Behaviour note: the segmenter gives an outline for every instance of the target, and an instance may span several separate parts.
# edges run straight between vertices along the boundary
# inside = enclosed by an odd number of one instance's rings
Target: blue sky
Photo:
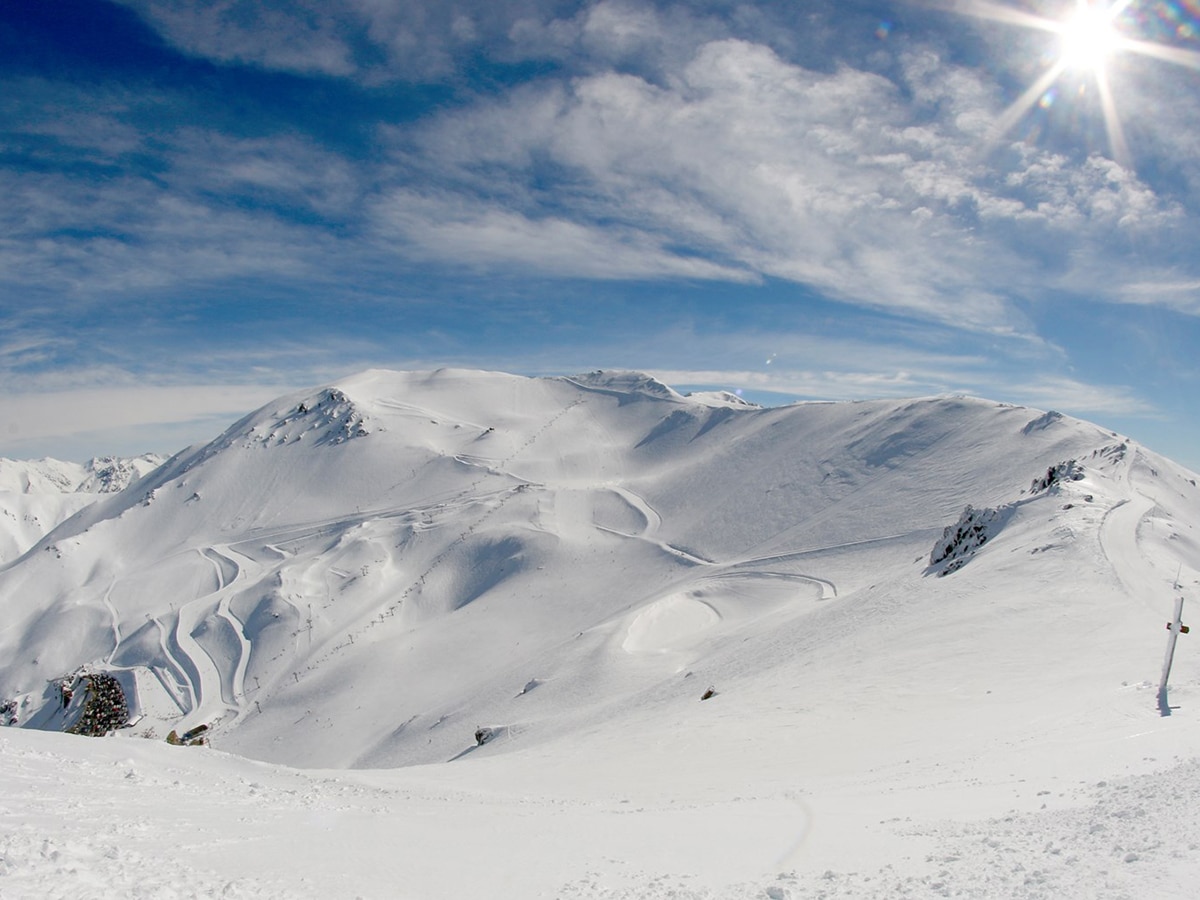
[[[1198,0],[1133,0],[1113,19],[1120,40],[1101,64],[1062,66],[1063,23],[1076,1],[979,2],[539,0],[214,0],[0,0],[0,431],[0,455],[17,457],[170,451],[214,436],[237,417],[276,395],[370,367],[469,366],[538,375],[623,367],[648,371],[680,389],[726,388],[762,402],[965,393],[1087,417],[1200,470],[1200,36]]]

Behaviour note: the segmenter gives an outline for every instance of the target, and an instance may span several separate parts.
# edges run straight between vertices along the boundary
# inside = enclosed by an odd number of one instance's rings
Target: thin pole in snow
[[[1173,619],[1166,624],[1169,635],[1161,679],[1158,691],[1157,699],[1160,715],[1165,716],[1171,715],[1171,711],[1168,701],[1168,680],[1178,634],[1188,634],[1189,628],[1182,623],[1182,614],[1184,598],[1181,596],[1176,598]]]

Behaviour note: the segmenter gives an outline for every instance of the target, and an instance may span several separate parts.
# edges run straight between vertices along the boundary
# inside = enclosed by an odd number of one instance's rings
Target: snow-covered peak
[[[722,391],[703,391],[691,392],[685,395],[686,399],[698,402],[704,405],[714,407],[725,407],[739,409],[761,409],[760,405],[747,400],[733,392],[721,390]]]
[[[588,373],[571,376],[566,380],[588,388],[632,395],[643,395],[663,399],[679,400],[683,397],[672,388],[652,376],[640,372],[628,371],[597,370]]]
[[[157,454],[144,454],[137,457],[122,457],[108,456],[94,458],[83,464],[47,458],[36,460],[15,460],[0,457],[0,490],[20,494],[53,493],[114,493],[124,489],[162,464],[166,458]]]
[[[167,457],[157,454],[144,454],[137,457],[121,457],[109,456],[92,458],[84,466],[85,476],[75,489],[80,492],[91,493],[114,493],[123,490],[155,470],[164,463]]]
[[[253,443],[262,446],[280,445],[302,440],[315,444],[339,444],[352,439],[367,436],[370,432],[369,417],[352,398],[339,388],[329,387],[316,392],[308,394],[281,411],[277,406],[263,408],[263,414],[252,418],[242,430],[242,436]]]
[[[1039,416],[1031,420],[1023,429],[1023,433],[1028,435],[1035,432],[1045,430],[1065,421],[1064,415],[1054,410],[1050,410]]]
[[[0,457],[0,490],[20,494],[43,493],[72,493],[85,477],[81,464],[46,458],[35,460],[15,460]]]

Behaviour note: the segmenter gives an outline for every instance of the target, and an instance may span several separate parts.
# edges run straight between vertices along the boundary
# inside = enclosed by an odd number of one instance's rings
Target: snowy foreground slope
[[[210,444],[180,454],[126,490],[86,506],[0,570],[0,690],[20,728],[0,729],[0,895],[118,897],[148,885],[145,896],[595,897],[1023,896],[1187,897],[1200,873],[1200,648],[1181,636],[1166,718],[1154,703],[1173,600],[1200,584],[1200,494],[1195,475],[1116,435],[1066,416],[967,398],[754,408],[726,395],[686,398],[645,376],[605,373],[549,380],[445,369],[434,373],[371,372],[264,406]],[[63,703],[61,685],[85,668],[121,682],[137,724],[106,740],[52,734],[79,719],[82,690]],[[160,738],[206,724],[210,749],[169,747]]]

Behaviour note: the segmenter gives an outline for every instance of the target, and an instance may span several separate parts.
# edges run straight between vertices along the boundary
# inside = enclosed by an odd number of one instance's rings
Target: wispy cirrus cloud
[[[1171,308],[1189,315],[1200,316],[1200,279],[1180,279],[1164,272],[1158,279],[1131,283],[1123,286],[1121,291],[1123,299],[1128,303],[1146,305],[1159,305]]]
[[[223,0],[200,4],[183,0],[118,0],[136,11],[169,41],[188,53],[220,61],[254,64],[292,72],[347,76],[357,71],[349,38],[361,26],[351,8],[342,3],[250,2],[243,0]]]
[[[399,188],[374,201],[376,233],[381,240],[399,242],[402,254],[407,258],[455,265],[482,272],[498,268],[566,277],[606,280],[685,278],[755,282],[758,275],[743,268],[722,265],[699,255],[686,255],[666,246],[670,236],[657,238],[643,229],[580,221],[547,213],[529,215],[456,194],[421,193]]]
[[[535,48],[526,35],[575,14],[579,4],[562,0],[446,0],[437,4],[414,0],[224,0],[200,4],[184,0],[117,0],[135,11],[164,38],[188,54],[227,63],[235,63],[300,74],[355,78],[372,84],[396,79],[426,81],[455,76],[464,56],[482,52],[502,58],[525,58]]]
[[[1083,284],[1098,297],[1121,300],[1119,286],[1144,264],[1135,254],[1113,254],[1114,236],[1124,242],[1181,224],[1186,218],[1178,204],[1162,199],[1133,173],[1098,157],[1076,160],[1026,145],[1013,146],[1000,169],[978,157],[980,137],[1001,107],[1001,96],[980,75],[921,52],[908,60],[903,85],[858,69],[817,72],[787,62],[765,46],[729,39],[705,43],[664,85],[614,71],[533,86],[435,118],[400,142],[403,158],[443,186],[425,205],[432,219],[449,219],[468,195],[477,212],[440,243],[441,253],[468,258],[497,217],[519,209],[523,221],[540,216],[585,227],[601,223],[641,237],[646,246],[676,247],[681,256],[709,258],[729,270],[804,283],[842,301],[1002,332],[1027,327],[1014,302],[1039,296],[1048,281],[1066,289]]]

